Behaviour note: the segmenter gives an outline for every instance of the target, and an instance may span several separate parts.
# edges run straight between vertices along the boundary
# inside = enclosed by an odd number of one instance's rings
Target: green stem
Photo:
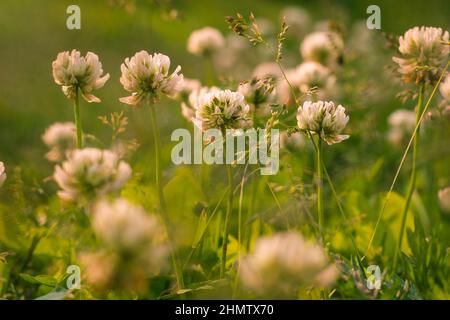
[[[323,173],[322,168],[322,140],[318,134],[318,146],[316,151],[317,159],[316,158],[317,164],[317,201],[318,219],[319,231],[322,237],[323,231],[323,205],[322,200],[323,202],[322,196],[323,198],[322,182],[323,178],[322,177]]]
[[[176,276],[178,289],[183,289],[184,285],[184,281],[182,271],[174,244],[172,238],[171,226],[167,211],[164,195],[162,182],[161,159],[161,149],[160,134],[157,120],[156,115],[156,110],[155,105],[150,103],[150,110],[151,122],[153,133],[155,149],[155,160],[156,182],[158,192],[160,209],[161,213],[165,226],[168,237],[170,248],[171,246],[171,256],[172,262]]]
[[[76,128],[76,134],[77,138],[76,145],[78,149],[82,148],[83,143],[82,140],[82,134],[83,136],[82,130],[79,101],[79,89],[77,88],[76,90],[74,102],[74,113]]]
[[[230,225],[230,220],[232,210],[233,200],[233,182],[232,167],[230,164],[226,164],[228,181],[229,196],[228,197],[227,207],[224,225],[224,229],[222,241],[222,255],[220,273],[220,278],[223,278],[224,276],[226,264],[228,237]]]
[[[411,200],[415,189],[417,172],[416,165],[419,147],[419,142],[420,120],[422,112],[424,92],[425,92],[425,82],[420,85],[417,108],[416,113],[416,125],[418,128],[415,136],[413,142],[413,151],[412,166],[406,198],[402,213],[402,218],[399,239],[398,238],[393,264],[393,270],[395,270],[398,262],[398,258],[400,253],[406,226],[407,215],[410,205]]]

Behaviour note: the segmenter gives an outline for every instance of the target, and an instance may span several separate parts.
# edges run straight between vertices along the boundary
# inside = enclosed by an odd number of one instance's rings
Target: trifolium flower
[[[4,163],[0,161],[0,186],[1,188],[4,183],[7,177],[5,168]]]
[[[49,147],[50,151],[46,155],[46,157],[49,161],[58,162],[63,160],[65,156],[66,152],[74,149],[76,145],[76,128],[74,123],[70,122],[61,123],[57,122],[48,127],[42,137],[43,142]]]
[[[415,127],[416,123],[416,116],[415,112],[408,110],[404,109],[400,109],[392,113],[388,118],[389,129],[388,134],[388,140],[392,145],[396,146],[400,146],[404,143],[407,136],[412,133]]]
[[[285,21],[288,26],[289,26],[288,33],[300,38],[305,34],[311,23],[311,18],[308,12],[304,9],[298,6],[289,6],[284,8],[283,8],[280,15],[281,19]]]
[[[219,87],[212,86],[214,87],[201,87],[194,90],[190,93],[186,102],[181,102],[181,110],[182,114],[188,121],[192,121],[195,117],[196,110],[197,110],[199,105],[201,105],[206,94],[216,91],[220,91]]]
[[[224,46],[225,41],[221,33],[217,29],[210,27],[206,27],[193,31],[190,35],[188,39],[187,48],[188,52],[200,56],[208,56],[214,53]]]
[[[333,102],[321,101],[316,102],[306,101],[298,108],[297,117],[298,127],[302,130],[315,134],[317,134],[329,145],[340,142],[348,138],[350,136],[340,134],[347,124],[349,119],[345,112],[345,108],[341,105],[336,106]]]
[[[449,35],[448,31],[444,31],[440,28],[428,27],[415,27],[408,30],[404,35],[399,38],[399,51],[402,57],[393,57],[393,61],[399,65],[398,71],[401,75],[403,80],[407,83],[412,82],[418,83],[427,82],[433,83],[439,78],[443,63],[447,62],[450,46],[444,43],[449,41]]]
[[[60,165],[55,166],[54,179],[62,190],[58,191],[58,196],[65,201],[84,201],[93,199],[98,196],[101,196],[119,190],[131,176],[131,170],[130,166],[119,158],[118,155],[108,150],[103,150],[92,148],[87,148],[83,149],[76,149],[68,154],[68,159]]]
[[[331,71],[326,67],[316,62],[306,62],[298,66],[296,70],[297,74],[295,78],[296,82],[295,84],[299,89],[301,93],[307,93],[314,89],[316,95],[320,98],[328,96],[333,90],[336,80],[335,76],[331,74]]]
[[[249,81],[245,81],[240,83],[238,87],[238,92],[244,96],[247,103],[254,107],[257,112],[260,111],[263,113],[268,113],[270,110],[270,106],[275,100],[275,92],[274,83],[271,78],[264,78],[262,79],[254,78]]]
[[[295,298],[299,289],[306,286],[312,286],[325,287],[333,284],[338,275],[338,271],[336,267],[330,263],[323,248],[319,245],[306,240],[299,234],[292,232],[285,232],[263,237],[257,240],[253,253],[243,258],[241,262],[240,276],[241,280],[245,287],[264,297],[281,298]]]
[[[131,59],[127,57],[121,67],[121,76],[120,81],[126,91],[130,92],[131,96],[118,99],[123,103],[135,106],[140,104],[141,102],[146,101],[153,103],[159,100],[161,93],[173,98],[179,92],[181,83],[183,79],[183,75],[179,73],[182,67],[178,66],[173,73],[169,74],[170,62],[170,58],[164,54],[158,53],[151,55],[147,52],[143,50],[134,55]]]
[[[440,205],[442,209],[443,210],[449,213],[450,213],[450,187],[446,187],[446,188],[439,190],[438,195],[440,203]]]
[[[120,198],[110,202],[106,200],[101,200],[94,205],[92,225],[95,233],[100,241],[104,244],[116,250],[131,251],[136,251],[148,254],[145,249],[151,249],[152,243],[159,243],[163,242],[165,236],[164,229],[156,215],[152,215],[147,213],[139,206],[131,204],[125,199]]]
[[[344,47],[344,43],[340,35],[334,32],[330,31],[318,31],[307,35],[304,39],[300,47],[301,55],[305,61],[315,61],[325,66],[332,68],[336,66],[340,59],[341,59]]]
[[[439,89],[442,96],[444,100],[450,103],[450,72],[445,78],[440,85]]]
[[[282,73],[277,63],[273,62],[265,62],[256,66],[253,72],[253,77],[260,79],[267,78],[269,77],[275,80],[281,77],[282,77]]]
[[[228,90],[221,90],[208,93],[202,96],[198,103],[194,123],[202,130],[207,130],[213,128],[223,131],[227,129],[236,129],[245,128],[249,125],[250,121],[247,116],[251,107],[245,102],[245,98],[241,93]]]
[[[94,205],[93,210],[92,226],[97,238],[103,246],[103,250],[96,253],[85,253],[81,260],[86,269],[87,281],[100,288],[130,289],[139,291],[145,288],[146,279],[161,270],[166,264],[168,253],[165,231],[162,224],[156,215],[147,213],[142,207],[130,203],[124,199],[120,198],[113,201],[101,200]],[[100,268],[106,266],[105,274],[101,273]]]
[[[88,52],[84,58],[80,52],[74,49],[71,52],[67,51],[59,53],[56,59],[52,64],[54,81],[58,84],[62,86],[62,90],[67,97],[71,99],[75,99],[78,89],[79,89],[83,98],[88,102],[100,102],[101,100],[92,94],[92,91],[96,90],[104,86],[104,85],[109,78],[109,74],[102,76],[103,72],[102,65],[95,53]]]
[[[179,91],[177,95],[177,98],[182,101],[185,101],[193,91],[200,89],[202,86],[200,81],[196,79],[192,79],[184,78],[181,82],[179,87]]]

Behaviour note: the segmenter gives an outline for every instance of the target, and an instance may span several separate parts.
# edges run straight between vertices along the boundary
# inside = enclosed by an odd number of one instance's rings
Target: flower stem
[[[74,102],[74,115],[76,127],[76,137],[77,137],[76,141],[76,145],[78,149],[82,148],[83,143],[82,138],[83,132],[82,134],[82,129],[80,113],[79,98],[79,89],[77,88],[76,90]]]
[[[393,262],[393,271],[396,268],[403,240],[404,233],[406,228],[406,224],[407,216],[411,200],[415,189],[417,172],[416,165],[419,147],[419,140],[420,120],[422,112],[424,92],[425,92],[425,82],[420,85],[416,115],[416,125],[418,128],[415,136],[413,142],[413,151],[412,166],[406,198],[402,213],[401,227]]]
[[[319,231],[322,237],[323,231],[323,201],[322,197],[323,197],[322,183],[323,177],[322,179],[323,174],[322,163],[322,140],[318,134],[318,144],[316,152],[317,158],[317,201],[318,219]]]
[[[230,224],[233,201],[233,179],[232,168],[231,164],[226,164],[228,181],[229,196],[228,197],[227,207],[225,219],[223,236],[222,241],[222,255],[220,271],[220,278],[223,278],[225,272],[227,252],[228,238]]]
[[[150,114],[154,140],[155,150],[155,160],[156,182],[158,192],[160,209],[161,213],[165,226],[168,237],[170,248],[171,246],[171,256],[173,267],[176,275],[178,290],[182,289],[184,286],[184,281],[182,271],[174,244],[172,238],[171,226],[169,218],[167,212],[166,204],[164,196],[163,188],[161,176],[161,149],[160,134],[158,124],[156,117],[156,110],[154,104],[150,103]]]

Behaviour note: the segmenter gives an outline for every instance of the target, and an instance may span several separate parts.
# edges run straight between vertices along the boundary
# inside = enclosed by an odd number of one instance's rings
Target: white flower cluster
[[[134,251],[140,252],[144,254],[150,253],[152,243],[162,243],[164,239],[164,229],[156,216],[146,213],[141,207],[131,204],[125,199],[120,198],[110,202],[106,200],[101,200],[95,204],[93,212],[93,218],[92,225],[97,236],[104,244],[116,250],[122,250],[127,252]]]
[[[123,161],[114,153],[108,150],[103,150],[92,148],[87,148],[83,149],[77,149],[69,153],[68,159],[60,165],[55,166],[54,179],[62,190],[58,191],[58,196],[65,201],[73,201],[90,200],[103,195],[119,190],[131,176],[131,169],[129,165]]]
[[[301,44],[300,51],[302,56],[305,61],[314,61],[330,68],[334,68],[338,64],[344,49],[344,43],[340,35],[331,31],[317,31],[307,35]]]
[[[187,51],[195,55],[204,56],[208,56],[214,53],[224,46],[225,41],[221,33],[217,29],[210,27],[206,27],[199,29],[192,32],[188,39],[187,47]]]
[[[412,133],[415,127],[416,123],[416,116],[415,112],[409,110],[403,109],[399,109],[394,112],[390,115],[388,119],[388,123],[390,127],[388,133],[388,140],[392,145],[397,146],[401,146],[405,142],[405,138],[407,135]]]
[[[444,100],[450,103],[450,72],[444,79],[440,85],[439,89],[442,96]]]
[[[168,253],[168,246],[166,245],[164,228],[156,215],[148,214],[139,206],[131,204],[125,199],[120,198],[111,202],[104,200],[97,202],[94,207],[92,224],[95,234],[104,246],[103,250],[95,253],[86,253],[82,255],[81,260],[85,268],[87,280],[96,286],[104,289],[113,287],[128,288],[138,291],[147,278],[165,266]]]
[[[348,138],[350,135],[342,135],[340,134],[347,124],[349,119],[345,112],[345,108],[341,105],[336,106],[333,102],[321,101],[314,102],[306,101],[303,105],[298,108],[297,117],[298,126],[301,130],[316,134],[317,134],[329,145],[340,142]]]
[[[57,122],[48,127],[42,136],[43,142],[51,149],[46,155],[46,157],[49,161],[58,162],[63,160],[67,152],[74,149],[76,145],[76,129],[75,124],[71,122],[61,123]]]
[[[207,130],[213,128],[223,131],[227,129],[235,129],[246,128],[249,124],[248,114],[250,110],[250,106],[245,102],[245,98],[241,93],[228,90],[215,90],[201,96],[197,102],[196,112],[194,122],[201,130]]]
[[[336,267],[330,263],[322,247],[316,244],[307,241],[299,234],[292,232],[284,232],[261,238],[257,240],[253,253],[246,257],[241,261],[241,267],[240,278],[244,285],[249,289],[254,291],[258,294],[263,296],[289,298],[295,298],[298,290],[303,286],[316,285],[322,287],[331,285],[336,279],[338,275],[338,271]]]
[[[398,70],[405,82],[414,82],[419,83],[428,81],[432,83],[438,79],[440,72],[443,63],[447,62],[450,46],[444,43],[449,41],[449,35],[448,31],[444,31],[440,28],[428,27],[416,27],[407,30],[405,34],[399,38],[399,51],[402,57],[393,57],[393,59],[399,66]]]
[[[106,82],[109,78],[109,74],[102,76],[103,72],[102,65],[95,53],[88,52],[84,58],[80,52],[74,49],[70,52],[66,51],[58,54],[56,60],[52,62],[53,76],[56,83],[61,86],[64,93],[69,99],[74,99],[79,89],[83,98],[89,102],[100,102],[100,99],[93,95],[92,91],[103,87]]]
[[[192,91],[189,95],[187,101],[181,102],[181,111],[183,116],[189,121],[193,121],[194,118],[199,105],[201,105],[206,94],[217,91],[221,90],[217,87],[201,87]]]
[[[4,163],[0,161],[0,187],[2,187],[7,177],[5,168]]]
[[[308,12],[304,9],[298,6],[288,6],[283,9],[280,14],[281,18],[285,20],[286,24],[289,26],[288,33],[289,33],[299,38],[304,35],[311,24],[311,18]]]
[[[153,103],[158,100],[162,93],[170,97],[174,97],[179,92],[181,83],[183,80],[183,74],[178,74],[182,67],[178,66],[173,73],[169,74],[170,62],[170,58],[164,54],[158,53],[151,55],[147,52],[143,50],[134,55],[131,59],[127,57],[121,67],[122,74],[120,80],[125,90],[131,93],[132,95],[118,99],[123,103],[135,106],[140,104],[143,100]]]
[[[271,78],[264,78],[260,79],[256,78],[251,79],[253,80],[242,82],[240,83],[237,91],[243,95],[248,103],[261,115],[270,114],[270,105],[275,102],[276,98],[276,91],[274,85],[274,83]]]
[[[438,195],[440,203],[440,205],[443,211],[450,213],[450,187],[446,187],[446,188],[439,190]]]

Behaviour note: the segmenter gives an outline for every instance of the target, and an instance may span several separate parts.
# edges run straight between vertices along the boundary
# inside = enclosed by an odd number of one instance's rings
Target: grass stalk
[[[411,200],[416,186],[417,170],[416,166],[419,149],[419,141],[420,123],[423,106],[423,100],[425,89],[425,83],[422,83],[419,88],[419,93],[417,106],[416,111],[416,124],[417,128],[416,133],[414,137],[413,144],[412,167],[409,182],[405,203],[402,211],[402,215],[401,226],[399,235],[394,256],[393,265],[393,271],[396,268],[400,251],[402,246],[403,238],[406,226],[406,222]]]
[[[157,185],[159,202],[161,214],[163,219],[168,237],[170,248],[171,246],[171,258],[176,277],[178,290],[183,289],[184,287],[184,281],[182,271],[179,262],[176,249],[174,245],[173,240],[171,226],[167,211],[162,182],[161,157],[161,149],[160,134],[157,120],[156,115],[156,109],[154,104],[150,103],[150,114],[154,140],[155,150],[155,162],[156,184]]]

